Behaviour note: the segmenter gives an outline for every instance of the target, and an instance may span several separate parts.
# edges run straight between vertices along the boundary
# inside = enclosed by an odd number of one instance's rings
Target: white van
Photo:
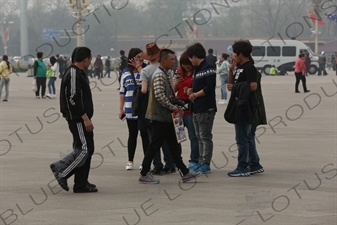
[[[271,67],[273,64],[281,73],[283,76],[285,71],[294,71],[295,62],[301,52],[307,51],[311,60],[311,66],[308,74],[315,74],[318,70],[318,58],[308,46],[301,42],[297,40],[249,40],[253,46],[252,56],[255,62],[255,67],[260,70],[265,74],[268,75]]]

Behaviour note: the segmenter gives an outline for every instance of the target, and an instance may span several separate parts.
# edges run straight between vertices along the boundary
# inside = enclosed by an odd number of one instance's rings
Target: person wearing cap
[[[152,76],[159,66],[158,60],[159,60],[160,51],[166,47],[159,48],[155,42],[153,42],[146,45],[146,52],[141,53],[141,57],[146,60],[149,61],[149,65],[142,69],[141,72],[140,78],[142,85],[141,91],[143,95],[141,105],[142,108],[140,113],[138,116],[138,125],[139,129],[143,129],[143,128],[147,129],[150,138],[151,140],[152,129],[149,120],[145,118],[145,116],[148,104],[148,92],[150,88],[151,80]],[[161,155],[160,150],[155,156],[153,162],[154,168],[151,172],[156,175],[161,175],[170,173],[175,172],[175,165],[173,160],[170,154],[168,146],[164,140],[162,147],[163,153],[164,155],[165,167],[161,161]]]

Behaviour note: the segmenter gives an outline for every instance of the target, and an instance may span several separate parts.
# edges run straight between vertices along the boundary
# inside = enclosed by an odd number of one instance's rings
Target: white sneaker
[[[224,100],[224,104],[228,104],[228,101],[226,100]]]
[[[51,94],[47,94],[44,96],[50,99],[52,98],[52,95]]]
[[[139,167],[139,170],[143,170],[141,169],[143,168],[141,164]]]
[[[51,95],[50,99],[51,98],[52,99],[56,99],[56,95]]]
[[[220,104],[225,104],[224,100],[221,100],[217,103]]]
[[[133,168],[133,163],[128,162],[126,166],[126,170],[132,170]]]

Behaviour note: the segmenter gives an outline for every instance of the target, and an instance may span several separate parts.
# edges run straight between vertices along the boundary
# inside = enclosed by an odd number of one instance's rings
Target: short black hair
[[[300,53],[299,56],[299,58],[301,58],[305,56],[303,53]]]
[[[39,52],[38,51],[37,56],[38,59],[42,58],[43,54],[43,52]]]
[[[233,47],[233,52],[237,54],[238,55],[240,55],[241,52],[245,57],[249,57],[252,52],[252,45],[249,40],[244,40],[240,39],[242,40],[235,41],[232,47]]]
[[[187,47],[186,53],[189,58],[193,58],[191,57],[195,56],[200,59],[205,59],[206,57],[206,53],[205,48],[201,45],[203,44],[197,43],[195,43]]]
[[[120,55],[124,55],[123,56],[125,55],[125,51],[124,50],[120,50]]]
[[[213,53],[213,49],[211,47],[209,50],[208,48],[208,53],[211,54]]]
[[[164,49],[162,50],[161,50],[159,58],[159,62],[163,61],[162,60],[162,59],[166,59],[167,58],[169,54],[175,54],[175,52],[169,49]]]
[[[87,58],[90,58],[91,56],[91,50],[89,48],[85,47],[79,47],[75,48],[72,54],[72,55],[71,59],[73,63],[77,62],[81,62]]]

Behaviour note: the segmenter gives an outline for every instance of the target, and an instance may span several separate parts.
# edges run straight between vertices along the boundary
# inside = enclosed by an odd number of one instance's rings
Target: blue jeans
[[[221,85],[221,99],[223,100],[227,100],[227,91],[226,84],[228,81],[228,75],[226,74],[222,74],[220,75]]]
[[[48,86],[49,94],[54,94],[55,96],[56,92],[55,85],[56,77],[52,77],[49,79]]]
[[[213,139],[212,131],[214,120],[214,119],[216,112],[215,110],[211,110],[204,113],[200,113],[196,114],[193,115],[193,121],[195,129],[196,134],[198,139],[199,147],[199,163],[208,165],[209,167],[212,158],[213,148],[213,144],[212,137]]]
[[[196,135],[194,126],[193,121],[193,116],[191,115],[186,115],[186,113],[183,117],[183,122],[187,129],[190,142],[191,153],[190,154],[190,158],[189,162],[192,163],[198,163],[199,161],[199,146],[198,139]]]
[[[162,149],[164,156],[165,167],[170,168],[176,168],[176,166],[173,159],[172,158],[170,152],[170,150],[166,141],[167,140],[164,140],[162,145]],[[155,169],[162,169],[164,166],[161,160],[161,153],[159,150],[155,155],[153,160],[153,164]],[[150,141],[151,143],[152,131],[152,126],[150,125],[146,127],[148,128],[147,129]],[[181,155],[182,148],[181,150],[181,144],[179,144],[179,147],[180,155]]]
[[[255,140],[255,134],[256,128],[255,126],[251,126],[251,129],[249,135],[249,166],[252,168],[260,166],[260,160],[259,156],[257,152]]]
[[[238,149],[238,169],[247,169],[249,166],[249,157],[250,145],[253,145],[253,141],[251,140],[252,136],[253,135],[250,135],[251,128],[251,124],[248,123],[248,119],[246,115],[242,115],[240,118],[239,122],[235,125],[236,141]],[[254,141],[254,145],[255,147],[255,139]],[[256,152],[256,147],[255,150]]]

